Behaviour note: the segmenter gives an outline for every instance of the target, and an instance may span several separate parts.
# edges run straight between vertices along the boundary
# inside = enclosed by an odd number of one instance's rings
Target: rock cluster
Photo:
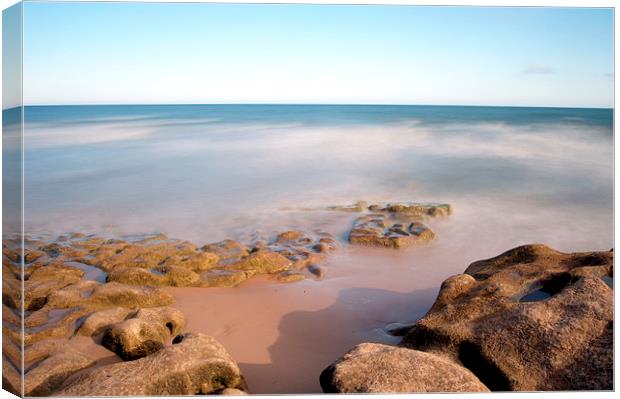
[[[34,396],[49,395],[152,395],[207,393],[242,394],[247,390],[237,366],[221,346],[209,337],[198,334],[181,334],[185,325],[185,317],[171,306],[175,300],[163,287],[233,287],[254,276],[265,275],[278,282],[295,282],[310,276],[322,279],[327,271],[322,264],[328,255],[337,248],[337,242],[329,233],[317,231],[310,233],[293,230],[280,233],[270,239],[244,244],[230,239],[200,246],[160,234],[119,239],[79,233],[69,233],[51,240],[23,236],[25,247],[21,252],[22,237],[3,238],[3,387],[18,395]],[[450,213],[450,206],[413,204],[378,206],[360,202],[352,206],[335,207],[331,210],[374,213],[361,217],[353,228],[351,243],[400,247],[406,243],[430,240],[434,233],[421,223],[426,218]],[[115,364],[103,365],[75,345],[73,341],[87,337],[117,356]],[[25,346],[24,392],[21,392],[21,344]],[[374,238],[362,238],[361,229],[377,231]]]
[[[436,235],[426,226],[419,222],[413,222],[407,225],[399,222],[394,223],[390,222],[388,217],[384,214],[370,214],[361,217],[356,220],[349,236],[350,243],[358,245],[375,246],[385,247],[397,249],[404,248],[417,243],[432,241]]]
[[[83,396],[132,394],[137,395],[167,395],[244,393],[247,389],[239,368],[222,346],[212,338],[202,334],[182,333],[185,323],[184,314],[172,307],[173,296],[156,286],[125,284],[117,281],[103,282],[85,279],[89,266],[113,272],[123,267],[125,260],[134,267],[169,259],[159,253],[173,254],[167,239],[150,240],[159,250],[154,252],[138,246],[147,244],[124,244],[117,240],[105,240],[74,234],[51,243],[29,242],[35,247],[24,250],[24,258],[5,244],[3,251],[3,387],[17,395],[32,396],[78,395]],[[80,336],[88,336],[121,358],[115,364],[102,364],[86,350],[75,344]],[[20,369],[22,341],[24,345],[24,389],[21,393]],[[24,299],[24,329],[21,333],[21,283],[27,290]],[[180,251],[189,250],[187,244],[175,244]],[[19,270],[22,259],[26,267],[23,277]],[[123,247],[132,254],[123,254]],[[114,252],[108,246],[117,247]]]
[[[371,212],[357,218],[349,235],[349,243],[357,245],[385,247],[399,249],[408,247],[415,244],[431,241],[435,238],[434,232],[422,222],[428,219],[448,216],[453,212],[449,204],[421,203],[375,204],[368,206],[366,202],[359,202],[355,205],[346,207],[331,207],[330,210],[336,210],[354,212],[362,212],[367,210]]]
[[[437,300],[428,313],[406,332],[399,347],[387,347],[375,344],[362,344],[326,369],[321,376],[322,387],[327,392],[485,391],[608,390],[613,388],[613,251],[565,254],[542,245],[526,245],[508,251],[494,258],[473,263],[463,274],[451,277],[442,284]]]

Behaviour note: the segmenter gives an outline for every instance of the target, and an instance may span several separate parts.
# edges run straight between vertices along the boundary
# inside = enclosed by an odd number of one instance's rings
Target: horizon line
[[[598,109],[613,110],[615,106],[568,106],[546,105],[499,105],[477,104],[433,104],[411,103],[298,103],[294,102],[290,103],[269,103],[252,102],[248,103],[78,103],[56,104],[36,104],[18,105],[13,107],[3,108],[2,111],[18,108],[36,107],[83,106],[181,106],[232,106],[236,105],[241,106],[416,106],[439,107],[476,107],[499,108],[550,108],[573,109]]]

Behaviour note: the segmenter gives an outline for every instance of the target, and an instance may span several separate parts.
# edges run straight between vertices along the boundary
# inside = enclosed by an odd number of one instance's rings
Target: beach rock
[[[281,233],[272,242],[260,250],[263,252],[272,252],[280,254],[292,262],[289,269],[300,270],[312,264],[317,264],[324,261],[328,252],[334,250],[336,246],[335,240],[328,233],[320,232],[310,235],[303,232],[294,230]]]
[[[450,360],[437,355],[410,349],[390,346],[381,344],[363,343],[355,347],[342,358],[324,370],[320,377],[320,383],[325,393],[404,393],[427,392],[488,392],[488,390],[472,372]]]
[[[121,250],[116,250],[115,254],[111,256],[103,258],[97,265],[107,272],[109,272],[119,267],[125,268],[132,267],[145,268],[147,269],[156,267],[168,258],[177,256],[180,257],[189,257],[196,254],[196,246],[188,242],[171,240],[164,242],[158,242],[149,244],[139,243],[134,243],[123,246]]]
[[[526,245],[508,251],[497,257],[471,264],[464,275],[452,277],[445,281],[432,308],[404,337],[402,345],[419,350],[443,354],[454,359],[472,371],[489,388],[496,391],[597,390],[613,390],[613,292],[608,283],[613,274],[613,252],[561,253],[543,245]]]
[[[400,223],[392,223],[385,214],[369,214],[356,219],[349,235],[349,240],[351,244],[358,245],[385,247],[397,249],[405,248],[417,243],[427,242],[434,238],[434,233],[426,226],[419,222],[411,223],[407,229]]]
[[[70,259],[83,257],[87,255],[87,252],[81,250],[73,247],[69,245],[62,245],[56,242],[42,246],[37,249],[45,253],[52,258],[56,258],[61,257],[65,259]]]
[[[280,272],[273,275],[273,279],[281,283],[287,283],[299,281],[304,280],[305,278],[304,274],[297,272],[288,270],[286,271]]]
[[[7,246],[3,243],[2,250],[3,258],[5,257],[9,260],[13,262],[18,263],[21,261],[21,256],[19,251],[11,248]]]
[[[58,320],[55,321],[41,328],[37,328],[31,329],[27,328],[23,335],[24,345],[29,345],[46,339],[55,338],[68,338],[72,336],[76,328],[76,322],[88,312],[83,309],[77,308],[59,310]]]
[[[24,354],[24,364],[33,364],[49,357],[53,354],[63,349],[69,345],[69,340],[65,338],[61,338],[57,339],[48,339],[40,341],[25,347]]]
[[[160,308],[142,309],[137,312],[134,318],[129,319],[113,325],[104,333],[102,340],[102,345],[115,353],[124,360],[134,360],[158,351],[162,349],[166,343],[179,333],[185,324],[185,319],[182,313],[174,308],[166,307]]]
[[[234,287],[246,280],[254,274],[252,273],[240,270],[233,270],[214,269],[200,273],[201,283],[201,287]]]
[[[25,249],[24,252],[24,257],[25,263],[31,263],[41,258],[42,257],[46,256],[46,253],[42,251],[38,250],[33,250]]]
[[[21,347],[21,343],[19,340],[15,340],[11,334],[2,334],[2,354],[8,358],[13,364],[21,364],[22,351]]]
[[[294,230],[292,231],[288,231],[278,234],[278,235],[275,240],[275,243],[280,244],[284,244],[292,242],[295,242],[301,239],[306,237],[305,233],[301,231]]]
[[[249,254],[248,248],[236,241],[227,239],[219,242],[204,245],[201,249],[202,251],[216,254],[221,260],[226,261],[234,261],[246,256]]]
[[[418,241],[424,241],[426,242],[431,241],[436,237],[433,231],[425,225],[419,222],[414,222],[409,225],[408,229],[408,233],[417,238]]]
[[[143,236],[138,240],[133,241],[134,244],[154,244],[163,243],[171,240],[170,239],[167,235],[166,235],[162,233],[156,233],[151,235]]]
[[[114,324],[121,322],[134,313],[135,311],[131,309],[119,307],[112,308],[94,312],[85,318],[77,333],[78,335],[93,336],[103,333]]]
[[[117,283],[107,283],[98,286],[94,289],[90,297],[83,301],[82,306],[87,306],[93,308],[104,308],[117,306],[135,308],[144,308],[171,305],[174,301],[171,294],[160,289],[152,287],[137,287],[125,285]]]
[[[358,201],[358,202],[352,205],[344,206],[334,206],[328,207],[328,210],[336,211],[349,212],[364,212],[367,208],[368,210],[368,203],[365,201]]]
[[[331,250],[330,246],[326,243],[318,243],[314,245],[313,245],[312,249],[317,252],[320,253],[329,252],[327,251]]]
[[[448,204],[426,203],[406,202],[408,203],[401,203],[389,204],[380,210],[382,211],[400,215],[414,215],[436,217],[447,216],[452,214],[452,207]]]
[[[70,346],[64,346],[42,361],[34,368],[24,375],[24,390],[25,396],[51,396],[52,392],[59,387],[68,377],[77,372],[92,366],[96,363],[87,355],[74,349]]]
[[[21,324],[21,317],[18,312],[18,311],[3,304],[2,307],[2,318],[3,322],[12,324],[15,326],[20,326]]]
[[[46,304],[48,295],[81,280],[84,274],[82,270],[59,263],[51,263],[46,265],[36,264],[28,268],[25,274],[26,281],[24,283],[24,303],[26,310],[33,311],[40,309]]]
[[[124,268],[117,267],[108,274],[107,280],[132,285],[163,286],[174,286],[178,287],[193,286],[199,285],[200,281],[199,275],[187,268],[181,266],[161,265],[150,269],[145,269],[136,267]]]
[[[222,390],[215,393],[226,396],[245,396],[249,394],[247,392],[240,389],[234,388],[226,388]]]
[[[252,253],[236,262],[230,264],[227,268],[233,270],[239,270],[252,271],[258,274],[270,274],[286,270],[293,264],[290,260],[278,253],[267,251],[261,251],[259,252]]]
[[[121,268],[119,267],[108,273],[107,280],[109,282],[116,282],[129,285],[160,286],[168,285],[168,279],[161,273],[153,269],[150,270],[139,267],[133,267]]]
[[[114,307],[138,308],[149,307],[166,306],[172,304],[174,300],[171,294],[155,287],[126,285],[116,282],[110,282],[105,284],[101,284],[93,281],[83,281],[67,287],[59,291],[52,293],[48,298],[47,306],[51,308],[66,308],[79,306],[85,309],[96,310]]]
[[[210,252],[201,252],[188,256],[174,256],[166,259],[163,263],[164,266],[176,266],[186,268],[193,271],[198,272],[212,269],[218,266],[219,257],[217,254]]]
[[[207,335],[187,333],[178,343],[167,347],[156,353],[137,360],[103,366],[86,372],[78,377],[62,390],[53,393],[58,396],[152,396],[210,394],[222,391],[228,387],[247,391],[245,383],[238,366],[221,344]]]
[[[21,397],[21,373],[17,367],[3,354],[2,359],[2,389]]]
[[[10,261],[3,259],[2,278],[2,301],[5,306],[18,310],[21,309],[22,303],[22,283],[18,275],[16,275],[16,271],[14,266],[10,264]]]
[[[323,267],[318,265],[312,264],[307,267],[308,271],[315,276],[320,279],[324,277],[326,273],[326,269]]]

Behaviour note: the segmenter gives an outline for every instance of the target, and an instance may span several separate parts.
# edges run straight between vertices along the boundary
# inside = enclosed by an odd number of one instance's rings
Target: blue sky
[[[382,6],[272,5],[120,3],[53,3],[27,2],[24,7],[24,100],[26,104],[138,103],[358,103],[568,106],[609,107],[613,106],[613,14],[611,9],[440,7]]]

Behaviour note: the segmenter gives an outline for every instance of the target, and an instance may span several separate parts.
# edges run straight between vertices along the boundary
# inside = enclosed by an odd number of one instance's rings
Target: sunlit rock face
[[[400,392],[409,388],[424,391],[457,391],[461,389],[457,377],[451,379],[454,385],[437,385],[433,383],[450,374],[451,367],[464,367],[487,388],[494,391],[601,390],[613,389],[613,251],[565,254],[543,245],[525,245],[508,251],[494,258],[473,262],[464,273],[446,279],[431,310],[405,333],[399,349],[374,348],[363,350],[356,348],[325,370],[321,380],[324,390],[331,392]],[[386,375],[406,375],[409,381],[426,381],[419,376],[429,374],[429,366],[439,364],[433,360],[422,361],[417,351],[422,351],[449,362],[450,367],[433,366],[436,380],[431,378],[426,384],[408,385],[390,380]]]

